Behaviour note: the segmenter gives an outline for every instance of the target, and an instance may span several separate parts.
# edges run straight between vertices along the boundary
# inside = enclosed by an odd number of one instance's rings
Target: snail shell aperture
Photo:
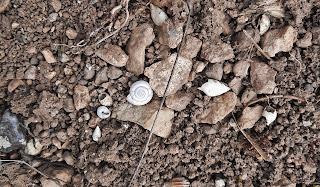
[[[153,92],[148,82],[144,81],[138,81],[131,85],[129,96],[128,94],[127,99],[127,101],[134,105],[135,105],[139,106],[144,105],[151,101],[151,100],[153,96]]]
[[[101,106],[97,109],[97,113],[98,117],[102,118],[100,119],[105,119],[109,117],[111,115],[111,111],[106,107],[105,106]]]

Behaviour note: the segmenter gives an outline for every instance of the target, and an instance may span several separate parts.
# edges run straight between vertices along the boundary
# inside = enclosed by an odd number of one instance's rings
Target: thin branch
[[[110,34],[105,37],[101,39],[97,42],[96,41],[95,45],[98,45],[107,39],[111,37],[115,34],[119,32],[126,24],[129,18],[129,16],[128,5],[130,0],[125,0],[126,2],[125,10],[126,12],[126,18],[122,25],[117,29]]]
[[[270,95],[272,96],[268,96],[260,98],[254,100],[249,102],[250,103],[245,104],[245,108],[249,106],[258,102],[267,100],[275,98],[282,98],[293,99],[298,100],[302,102],[306,102],[307,101],[303,98],[298,97],[289,95]]]
[[[261,54],[267,58],[268,60],[272,61],[272,60],[260,47],[254,40],[246,31],[247,30],[243,30],[244,33],[250,40],[255,46]]]
[[[131,186],[136,176],[141,165],[145,155],[148,149],[149,144],[154,130],[155,124],[159,115],[166,98],[167,92],[170,86],[171,81],[173,76],[175,72],[175,70],[180,54],[182,50],[182,47],[184,43],[185,37],[187,33],[188,28],[190,19],[190,7],[189,0],[186,0],[188,9],[188,15],[186,23],[185,28],[181,42],[181,44],[178,50],[178,52],[175,61],[173,65],[169,79],[167,84],[159,107],[152,125],[149,136],[139,162],[130,181],[129,186]]]
[[[232,114],[232,115],[235,121],[237,127],[241,132],[247,139],[250,143],[257,151],[262,157],[265,160],[271,162],[271,159],[262,149],[253,139],[253,138],[250,137],[249,134],[248,134],[242,129],[240,127],[238,124],[238,123],[233,113]]]

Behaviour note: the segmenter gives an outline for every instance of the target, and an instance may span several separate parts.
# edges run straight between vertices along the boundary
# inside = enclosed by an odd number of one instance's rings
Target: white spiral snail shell
[[[138,81],[131,85],[129,96],[128,94],[127,99],[127,101],[134,105],[135,105],[139,106],[144,105],[151,101],[151,100],[153,96],[153,91],[150,86],[148,82],[144,81]]]

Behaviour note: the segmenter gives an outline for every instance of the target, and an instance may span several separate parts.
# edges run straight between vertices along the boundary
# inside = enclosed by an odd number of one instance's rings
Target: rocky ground
[[[188,12],[186,1],[178,0],[151,1],[168,15],[168,19],[160,26],[155,25],[151,17],[149,1],[135,0],[129,2],[129,17],[123,28],[116,34],[96,46],[96,42],[120,27],[126,19],[125,3],[114,0],[78,0],[68,1],[50,0],[46,1],[36,0],[0,0],[0,112],[2,116],[0,138],[1,159],[25,161],[42,173],[30,169],[27,165],[7,162],[1,162],[0,186],[127,186],[143,151],[153,120],[166,86],[179,46],[183,46],[164,107],[160,113],[159,122],[142,165],[133,186],[161,186],[176,177],[183,177],[193,186],[279,186],[310,185],[320,183],[319,162],[320,146],[314,141],[319,138],[320,74],[319,62],[320,56],[320,1],[292,0],[281,1],[271,0],[249,1],[224,0],[210,1],[191,0],[191,18],[185,42],[180,44]],[[143,106],[134,106],[126,100],[131,85],[139,79],[149,82],[154,94],[151,102]],[[199,89],[210,78],[230,86],[231,91],[212,98]],[[267,155],[269,159],[262,157],[239,130],[233,117],[232,112],[243,131],[249,135]],[[275,95],[297,96],[300,100],[280,97],[267,99],[245,108],[245,104],[255,99]],[[95,113],[100,105],[106,105],[111,112],[111,117],[102,120]],[[269,125],[262,115],[263,110],[277,110],[277,119]],[[91,137],[98,126],[101,130],[101,138],[97,132]]]

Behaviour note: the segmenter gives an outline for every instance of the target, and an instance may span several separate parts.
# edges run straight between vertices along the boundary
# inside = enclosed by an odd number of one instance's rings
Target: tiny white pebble
[[[273,112],[269,112],[265,110],[264,111],[262,115],[266,118],[267,123],[268,127],[274,120],[275,122],[275,120],[277,117],[277,111],[276,110]]]
[[[225,183],[223,179],[218,179],[220,180],[216,180],[215,183],[216,187],[224,187],[225,185]]]
[[[98,142],[99,138],[101,138],[101,131],[99,127],[100,126],[97,126],[94,131],[92,135],[93,140],[97,142]]]
[[[98,117],[102,118],[100,119],[105,119],[109,117],[110,117],[111,113],[111,112],[108,108],[104,106],[100,106],[97,110],[97,113]]]

